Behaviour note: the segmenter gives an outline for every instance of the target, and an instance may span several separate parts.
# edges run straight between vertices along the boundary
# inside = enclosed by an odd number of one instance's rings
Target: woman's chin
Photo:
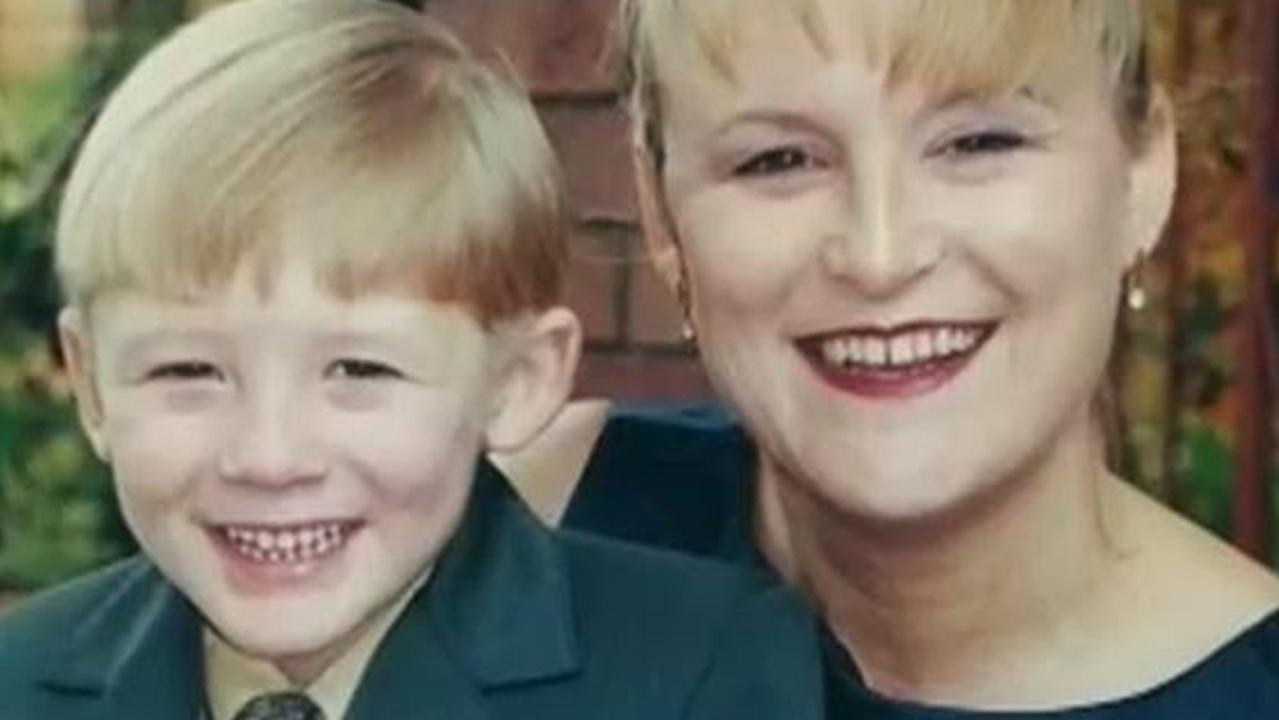
[[[974,511],[991,498],[990,488],[980,480],[980,475],[908,463],[898,467],[871,466],[852,477],[834,473],[812,472],[807,484],[815,502],[813,506],[824,513],[834,512],[850,527],[863,526],[868,532],[915,533],[942,532],[966,513]]]

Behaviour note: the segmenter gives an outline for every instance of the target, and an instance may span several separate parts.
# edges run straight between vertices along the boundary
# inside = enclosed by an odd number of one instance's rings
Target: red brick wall
[[[587,350],[579,376],[579,395],[616,397],[637,400],[679,399],[709,396],[708,386],[691,349],[679,338],[680,320],[678,310],[645,261],[638,226],[628,154],[626,119],[618,100],[612,42],[616,0],[427,0],[426,9],[452,26],[473,47],[485,54],[500,53],[517,71],[532,94],[565,167],[574,215],[574,233],[568,287],[568,302],[580,314],[587,331]]]

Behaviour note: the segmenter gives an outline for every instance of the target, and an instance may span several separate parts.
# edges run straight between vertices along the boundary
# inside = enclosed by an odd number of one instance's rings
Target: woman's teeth
[[[844,369],[907,369],[969,353],[985,339],[985,330],[968,326],[950,326],[930,329],[913,330],[887,334],[854,332],[825,339],[820,345],[822,360],[829,366]]]
[[[344,546],[354,529],[352,525],[334,522],[284,527],[234,525],[219,526],[218,531],[232,549],[242,556],[258,562],[284,564],[304,562],[329,555]]]

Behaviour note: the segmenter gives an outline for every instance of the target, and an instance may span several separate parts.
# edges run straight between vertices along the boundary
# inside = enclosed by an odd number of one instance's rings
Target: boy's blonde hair
[[[855,43],[869,54],[868,62],[887,69],[889,80],[911,78],[953,93],[997,93],[1019,89],[1051,64],[1070,58],[1073,51],[1100,52],[1116,93],[1117,120],[1130,144],[1138,142],[1150,108],[1151,90],[1144,57],[1144,0],[887,0],[875,4],[842,0],[624,0],[622,20],[627,59],[626,93],[634,121],[635,141],[660,162],[663,79],[685,70],[688,61],[705,63],[726,80],[733,81],[735,58],[743,19],[781,12],[799,25],[819,51],[829,54],[834,37],[848,27],[862,32]]]
[[[181,30],[147,56],[110,100],[83,147],[64,194],[57,234],[57,269],[70,303],[87,304],[103,292],[125,289],[185,300],[218,288],[248,264],[267,287],[283,262],[310,261],[325,287],[345,297],[373,289],[406,292],[431,300],[464,303],[486,324],[558,300],[565,244],[560,175],[553,153],[525,95],[510,78],[479,65],[439,25],[408,9],[373,0],[246,0],[213,11]]]

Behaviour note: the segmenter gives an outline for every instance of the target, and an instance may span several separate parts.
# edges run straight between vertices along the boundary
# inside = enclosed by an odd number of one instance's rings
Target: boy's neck
[[[249,666],[264,662],[239,652],[208,628],[210,638],[206,644],[206,691],[209,695],[215,718],[228,718],[251,697],[262,692],[284,689],[278,685],[286,684],[290,689],[305,690],[329,717],[343,717],[361,677],[385,636],[429,578],[432,568],[428,568],[388,605],[361,623],[344,637],[318,652],[266,661],[270,671],[255,671]],[[277,673],[279,678],[273,681],[270,676]]]

